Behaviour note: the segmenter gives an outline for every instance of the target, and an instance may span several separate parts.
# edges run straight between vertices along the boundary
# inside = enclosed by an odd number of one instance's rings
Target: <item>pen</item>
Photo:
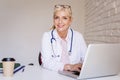
[[[23,68],[22,72],[24,72],[25,69]]]
[[[14,74],[20,70],[23,69],[22,72],[24,72],[24,67],[26,66],[21,66],[21,67],[15,70],[14,73]]]

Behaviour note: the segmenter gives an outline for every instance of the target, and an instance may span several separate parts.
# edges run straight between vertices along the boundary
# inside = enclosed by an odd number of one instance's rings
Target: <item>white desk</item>
[[[24,72],[19,72],[13,75],[13,77],[9,78],[3,77],[2,73],[1,75],[0,73],[0,80],[76,80],[70,77],[65,76],[53,71],[51,71],[44,69],[39,66],[27,66],[26,65],[25,70]],[[91,80],[120,80],[120,75],[116,76],[108,77],[93,79],[88,79]]]

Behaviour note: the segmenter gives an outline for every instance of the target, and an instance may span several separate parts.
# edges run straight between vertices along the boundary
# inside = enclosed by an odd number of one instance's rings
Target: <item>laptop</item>
[[[86,50],[86,55],[84,60],[83,65],[81,69],[80,74],[78,72],[77,76],[75,73],[77,72],[63,71],[59,71],[59,73],[64,75],[72,77],[78,79],[86,79],[97,78],[110,76],[114,76],[119,74],[120,72],[120,44],[90,44],[88,47],[87,52]]]

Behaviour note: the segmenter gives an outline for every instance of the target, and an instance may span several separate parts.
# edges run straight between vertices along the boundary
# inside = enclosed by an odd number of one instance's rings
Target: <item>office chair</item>
[[[40,51],[39,53],[38,60],[40,66],[42,64],[41,53]]]

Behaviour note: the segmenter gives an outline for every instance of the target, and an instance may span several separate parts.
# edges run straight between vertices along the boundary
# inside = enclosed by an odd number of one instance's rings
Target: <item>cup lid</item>
[[[3,58],[2,61],[15,61],[15,59],[13,58]]]

